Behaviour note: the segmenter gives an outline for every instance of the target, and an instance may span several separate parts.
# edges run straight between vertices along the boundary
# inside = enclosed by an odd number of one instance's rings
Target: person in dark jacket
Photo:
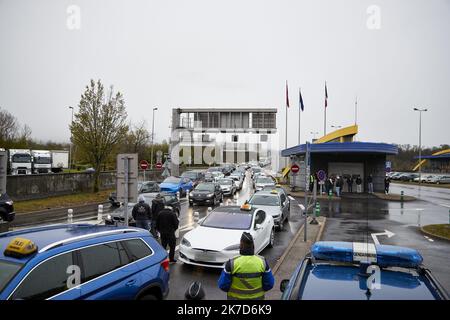
[[[150,206],[146,203],[145,202],[145,198],[141,195],[140,197],[139,195],[138,203],[134,205],[134,206],[132,210],[132,216],[136,223],[136,227],[148,230],[150,229],[151,219],[152,218]]]
[[[388,194],[389,192],[389,187],[391,180],[387,175],[385,178],[385,194]]]
[[[218,281],[218,285],[221,290],[227,292],[227,298],[233,300],[263,300],[266,292],[272,289],[274,285],[274,277],[270,267],[264,257],[255,255],[254,250],[254,240],[250,233],[244,232],[241,237],[240,246],[240,255],[231,259],[226,263]]]
[[[373,193],[373,178],[372,174],[370,174],[367,179],[368,185],[368,193],[371,194]]]
[[[362,180],[360,176],[358,175],[355,181],[357,188],[357,193],[362,193]]]
[[[179,221],[177,216],[175,212],[169,207],[165,207],[164,209],[160,211],[158,216],[156,220],[156,228],[159,232],[161,236],[161,244],[165,250],[168,244],[170,249],[169,254],[169,259],[171,263],[176,263],[175,256],[176,238],[175,233],[179,225]]]
[[[348,176],[347,179],[348,192],[351,193],[352,193],[352,189],[353,183],[354,181],[352,176]]]
[[[165,205],[164,203],[164,199],[162,195],[158,193],[156,197],[152,201],[152,229],[151,231],[155,238],[159,237],[158,236],[156,230],[156,222],[160,212],[164,209]]]

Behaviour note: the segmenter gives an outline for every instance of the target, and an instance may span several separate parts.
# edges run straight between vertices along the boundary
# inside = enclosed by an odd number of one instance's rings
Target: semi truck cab
[[[50,151],[46,150],[31,150],[32,160],[33,173],[36,174],[44,174],[51,173],[52,167],[52,156]]]
[[[32,174],[32,158],[30,150],[24,149],[10,149],[9,151],[10,175],[28,174]]]

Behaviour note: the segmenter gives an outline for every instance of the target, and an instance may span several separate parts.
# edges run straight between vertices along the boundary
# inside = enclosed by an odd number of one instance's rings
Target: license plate
[[[206,252],[195,253],[195,260],[200,261],[213,261],[215,260],[214,256],[210,253]]]

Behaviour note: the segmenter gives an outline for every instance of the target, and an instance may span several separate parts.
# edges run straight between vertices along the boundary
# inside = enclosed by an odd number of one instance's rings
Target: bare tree
[[[126,123],[127,114],[125,109],[123,95],[118,91],[114,96],[112,86],[107,98],[105,98],[104,87],[99,79],[96,84],[92,79],[90,84],[82,95],[79,105],[79,111],[75,114],[73,123],[70,127],[72,135],[72,141],[78,147],[81,152],[94,167],[95,171],[94,176],[94,192],[98,192],[99,188],[99,176],[102,166],[114,150],[125,137],[128,131],[128,127]]]
[[[2,110],[0,107],[0,142],[8,142],[12,141],[16,138],[18,130],[18,124],[16,118],[10,113],[6,110]]]
[[[133,127],[128,134],[127,137],[128,150],[133,153],[143,153],[145,147],[149,144],[150,134],[146,128],[146,123],[144,119],[143,121],[142,121],[136,125],[130,125],[130,127],[132,126]]]

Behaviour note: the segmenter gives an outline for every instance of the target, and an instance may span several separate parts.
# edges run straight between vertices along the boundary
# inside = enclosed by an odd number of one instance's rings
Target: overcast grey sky
[[[154,1],[96,0],[77,1],[53,0],[0,0],[0,107],[9,111],[32,128],[34,138],[46,140],[69,141],[70,105],[76,106],[90,78],[101,79],[106,86],[112,85],[123,93],[129,117],[133,121],[146,120],[150,131],[152,106],[159,106],[155,123],[156,140],[168,139],[171,109],[175,107],[275,107],[279,109],[278,124],[284,146],[285,108],[285,80],[289,82],[290,99],[289,120],[289,146],[296,144],[298,123],[298,86],[302,88],[305,110],[302,116],[302,139],[311,138],[311,131],[323,132],[324,80],[328,86],[328,125],[351,125],[354,121],[354,100],[358,96],[359,140],[417,144],[419,115],[411,110],[414,106],[430,108],[423,118],[423,144],[429,146],[450,143],[450,0],[349,0],[343,1],[329,0],[309,1],[287,0],[163,0]],[[69,30],[67,8],[74,4],[80,8],[80,29]],[[366,11],[373,4],[380,9],[379,29],[370,29],[376,16]]]

